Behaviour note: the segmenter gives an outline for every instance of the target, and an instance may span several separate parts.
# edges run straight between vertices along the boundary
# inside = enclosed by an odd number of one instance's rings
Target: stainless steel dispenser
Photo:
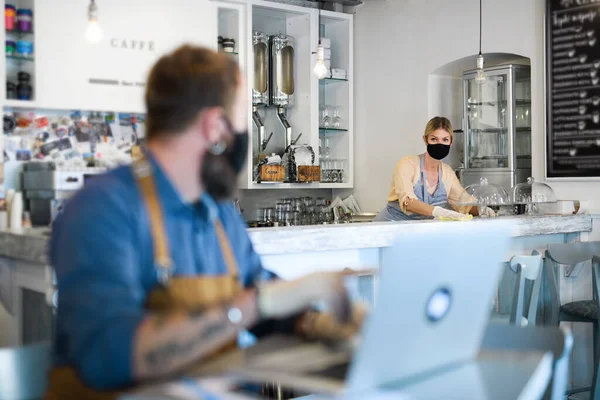
[[[265,136],[265,127],[258,110],[260,106],[267,106],[269,102],[269,57],[268,38],[265,33],[257,31],[253,31],[253,46],[254,68],[254,74],[252,94],[253,108],[253,122],[258,130],[257,147],[259,153],[265,150],[273,134],[272,132],[268,139]]]
[[[271,54],[271,80],[270,84],[271,98],[271,105],[281,107],[292,107],[292,98],[295,89],[294,74],[294,70],[295,56],[292,37],[281,34],[270,36]]]
[[[269,87],[270,91],[270,104],[277,107],[277,116],[285,131],[285,146],[286,150],[292,143],[292,129],[286,117],[286,109],[292,106],[293,95],[295,90],[294,71],[295,56],[293,38],[283,34],[279,34],[270,37],[270,52],[271,56],[270,73],[271,79]]]
[[[269,67],[270,63],[269,56],[268,39],[265,33],[257,31],[253,31],[253,47],[254,69],[254,75],[252,95],[254,105],[260,106],[261,105],[265,106],[269,104]]]

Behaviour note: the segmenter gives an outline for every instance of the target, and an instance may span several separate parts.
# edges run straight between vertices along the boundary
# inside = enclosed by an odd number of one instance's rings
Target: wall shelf
[[[6,30],[6,36],[15,36],[20,38],[32,35],[35,33],[32,31],[27,31],[29,32],[14,30]]]
[[[343,128],[319,128],[320,133],[336,133],[343,132],[347,132],[350,130]]]
[[[326,78],[322,79],[320,79],[319,82],[320,85],[326,85],[335,84],[339,83],[348,82],[348,79],[327,78]]]
[[[25,56],[19,55],[6,55],[6,58],[9,60],[13,60],[19,62],[33,62],[35,61],[34,57]]]
[[[3,105],[5,108],[24,109],[28,110],[35,109],[37,107],[35,102],[34,101],[14,100],[10,99],[4,101]]]
[[[319,182],[303,183],[259,183],[254,182],[249,185],[247,189],[314,189],[348,189],[353,187],[353,185],[349,183],[323,183]]]

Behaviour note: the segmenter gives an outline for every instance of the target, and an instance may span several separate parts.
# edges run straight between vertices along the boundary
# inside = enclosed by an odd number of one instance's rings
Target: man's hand
[[[325,302],[330,313],[339,323],[348,323],[352,316],[351,304],[343,282],[344,274],[340,272],[321,272],[308,275],[302,278],[291,281],[278,281],[267,283],[259,288],[258,307],[261,317],[267,319],[279,319],[298,314],[319,302]]]
[[[308,312],[301,318],[298,324],[298,332],[309,339],[332,340],[345,340],[350,339],[359,333],[361,329],[367,314],[367,307],[361,304],[357,304],[353,307],[351,319],[345,323],[339,323],[332,315],[328,313]]]

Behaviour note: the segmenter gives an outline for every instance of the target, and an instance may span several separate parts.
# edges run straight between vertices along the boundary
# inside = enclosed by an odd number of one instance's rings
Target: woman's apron
[[[228,303],[243,290],[238,279],[238,268],[232,248],[220,220],[214,220],[214,227],[218,237],[219,246],[228,270],[228,274],[219,276],[173,277],[173,266],[159,197],[153,177],[152,167],[143,154],[133,164],[134,174],[148,213],[153,244],[154,258],[159,284],[149,295],[146,301],[146,309],[156,313],[179,311],[196,312],[212,307]],[[125,392],[134,389],[132,387],[112,392],[98,392],[86,387],[79,378],[73,367],[56,367],[50,371],[49,386],[46,396],[47,400],[83,399],[98,400],[113,400]],[[192,367],[191,370],[200,371],[218,356],[235,349],[237,344],[235,339],[216,350],[208,357],[199,362],[199,368]]]
[[[448,208],[448,195],[442,180],[442,170],[441,161],[438,167],[438,186],[431,196],[427,190],[427,180],[424,165],[424,155],[420,155],[420,160],[421,176],[414,186],[413,189],[417,199],[422,202],[434,206],[439,206],[443,208]],[[374,221],[395,221],[412,220],[431,219],[431,216],[427,216],[415,214],[407,214],[402,211],[400,207],[399,201],[388,202],[386,207],[378,214]]]

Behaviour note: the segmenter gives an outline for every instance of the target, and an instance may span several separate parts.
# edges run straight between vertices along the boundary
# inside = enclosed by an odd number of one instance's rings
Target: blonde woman
[[[425,219],[440,217],[457,220],[465,220],[471,217],[467,214],[478,215],[478,207],[459,207],[457,203],[466,194],[451,166],[440,161],[449,154],[451,145],[453,141],[453,130],[450,121],[443,117],[434,117],[427,123],[423,139],[427,149],[424,154],[404,157],[396,165],[386,208],[380,212],[374,221],[395,221]],[[485,215],[494,216],[494,211],[484,206]]]

